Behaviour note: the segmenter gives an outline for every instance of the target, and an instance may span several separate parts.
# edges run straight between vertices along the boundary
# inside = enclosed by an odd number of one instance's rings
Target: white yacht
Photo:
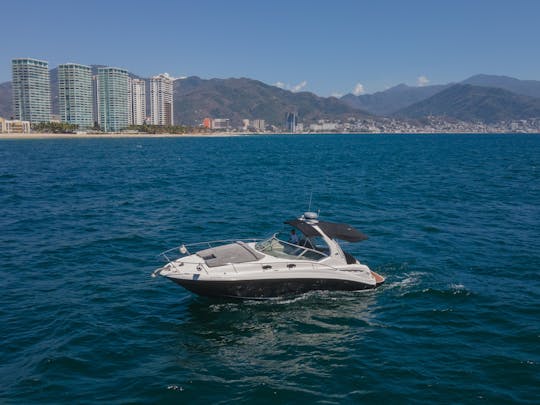
[[[289,296],[317,290],[352,291],[376,288],[384,282],[384,278],[343,250],[337,242],[338,239],[350,242],[358,242],[368,238],[360,232],[346,224],[319,221],[317,213],[307,212],[299,218],[284,222],[294,229],[288,237],[280,237],[279,232],[264,240],[224,241],[205,242],[177,247],[160,254],[168,263],[164,266],[154,271],[153,276],[160,275],[165,277],[194,293],[205,296],[250,299],[260,299]]]

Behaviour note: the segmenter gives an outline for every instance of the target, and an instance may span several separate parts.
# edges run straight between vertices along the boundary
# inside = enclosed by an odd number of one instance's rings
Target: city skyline
[[[2,132],[6,131],[6,126],[38,124],[53,122],[60,122],[74,126],[80,130],[96,129],[96,125],[106,132],[124,130],[130,126],[150,124],[160,126],[174,126],[174,104],[173,84],[175,79],[165,72],[148,79],[133,78],[128,70],[109,66],[99,66],[95,75],[91,66],[74,63],[60,64],[57,68],[57,80],[54,86],[57,93],[57,111],[53,112],[52,100],[51,77],[48,61],[31,58],[17,58],[11,60],[12,72],[12,95],[13,119],[2,121]],[[150,88],[150,115],[147,115],[146,90],[148,84]]]
[[[10,81],[11,77],[9,61],[14,58],[31,57],[48,61],[51,68],[69,62],[123,67],[142,77],[152,77],[157,71],[166,72],[175,77],[196,75],[205,78],[248,77],[295,91],[306,90],[322,96],[371,93],[402,83],[417,85],[454,82],[478,73],[506,75],[526,79],[540,80],[540,56],[535,51],[540,30],[535,17],[540,14],[540,3],[527,0],[518,2],[494,1],[487,3],[458,1],[450,3],[381,1],[376,4],[342,1],[332,6],[302,1],[289,4],[281,1],[264,4],[245,2],[151,3],[140,1],[107,3],[108,13],[101,13],[101,0],[91,7],[59,0],[48,2],[11,2],[3,6],[6,15],[24,15],[24,19],[6,19],[0,28],[1,36],[13,39],[2,46],[6,60],[0,66],[0,82]],[[146,23],[135,31],[127,29],[130,22],[142,18]],[[150,18],[154,10],[168,9],[154,21]],[[97,45],[106,42],[106,47]]]

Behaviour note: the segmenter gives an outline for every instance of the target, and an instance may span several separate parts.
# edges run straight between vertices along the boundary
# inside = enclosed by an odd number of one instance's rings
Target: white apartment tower
[[[28,121],[31,123],[49,122],[51,118],[51,104],[50,83],[48,62],[29,58],[12,59],[12,69],[13,109],[16,120]]]
[[[129,108],[128,89],[128,70],[111,67],[99,67],[98,72],[97,83],[99,122],[101,129],[106,132],[115,132],[124,129],[129,126],[128,117]]]
[[[174,79],[166,73],[151,78],[150,83],[151,118],[152,125],[170,126],[174,125],[173,116],[173,87]]]
[[[58,87],[59,91],[58,95],[61,120],[64,122],[78,125],[79,129],[88,129],[93,127],[94,124],[93,113],[92,69],[88,66],[69,63],[71,64],[63,64],[58,66]]]
[[[129,106],[128,119],[130,125],[144,125],[146,116],[146,97],[145,80],[129,78],[128,88]]]

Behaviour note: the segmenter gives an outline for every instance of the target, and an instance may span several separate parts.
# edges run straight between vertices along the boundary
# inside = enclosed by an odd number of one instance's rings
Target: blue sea
[[[198,403],[204,404],[281,403],[540,403],[540,135],[275,135],[214,138],[163,138],[0,140],[0,403]],[[388,280],[381,288],[365,292],[320,292],[270,301],[229,301],[197,297],[163,278],[150,278],[153,270],[162,265],[156,254],[185,242],[267,236],[308,209],[311,194],[311,206],[324,220],[350,223],[370,237],[359,244],[347,244],[346,249]]]

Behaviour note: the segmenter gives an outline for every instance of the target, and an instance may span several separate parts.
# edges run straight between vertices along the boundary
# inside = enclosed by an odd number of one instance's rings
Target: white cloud
[[[417,85],[421,87],[426,86],[430,81],[426,76],[422,75],[417,78]]]
[[[186,79],[188,76],[185,75],[181,76],[176,76],[178,77],[173,76],[166,72],[162,74],[163,76],[167,77],[173,81]]]
[[[294,92],[298,92],[305,88],[307,84],[307,80],[306,82],[305,80],[300,83],[292,87],[291,91]]]
[[[364,87],[361,83],[357,83],[354,88],[353,93],[356,96],[358,96],[365,93],[365,91]]]
[[[332,92],[334,93],[331,93],[331,97],[341,98],[343,95],[343,93],[336,92]]]
[[[307,85],[307,81],[304,80],[296,85],[292,86],[289,84],[279,81],[274,84],[274,86],[275,86],[282,89],[287,90],[294,92],[298,92],[303,90]]]

